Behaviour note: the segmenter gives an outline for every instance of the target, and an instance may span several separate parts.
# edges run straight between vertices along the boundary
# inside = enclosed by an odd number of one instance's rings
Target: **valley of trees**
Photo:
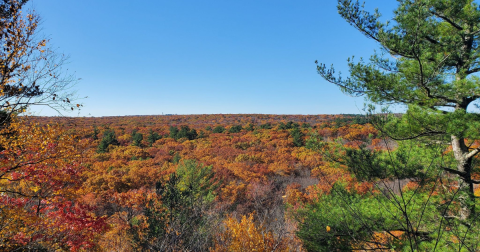
[[[42,117],[29,115],[29,109],[45,105],[60,112],[82,109],[71,89],[77,79],[63,69],[66,58],[48,47],[48,40],[37,35],[39,17],[34,12],[24,11],[26,0],[12,0],[0,2],[0,173],[0,251],[479,251],[479,224],[480,171],[478,163],[480,144],[478,102],[480,97],[478,44],[480,31],[480,7],[472,0],[400,0],[392,23],[383,22],[379,11],[369,12],[357,1],[338,0],[338,13],[358,31],[379,44],[380,50],[367,61],[348,59],[349,74],[346,78],[335,74],[335,68],[316,62],[319,75],[350,95],[366,96],[371,105],[366,106],[365,115],[279,115],[241,114],[98,117]],[[405,104],[405,113],[391,113],[385,105]]]

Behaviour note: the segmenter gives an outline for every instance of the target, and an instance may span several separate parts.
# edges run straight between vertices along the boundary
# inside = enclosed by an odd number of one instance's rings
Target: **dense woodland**
[[[10,248],[52,248],[77,250],[122,251],[148,250],[159,251],[293,251],[317,250],[310,247],[308,236],[313,228],[303,223],[310,215],[325,211],[313,231],[345,239],[349,247],[380,249],[385,246],[401,242],[406,231],[398,228],[389,234],[378,230],[371,233],[373,241],[354,241],[343,227],[342,220],[333,220],[336,211],[345,211],[346,206],[340,202],[330,202],[336,194],[346,193],[351,208],[359,212],[358,220],[348,220],[353,223],[361,223],[362,211],[355,200],[363,199],[367,204],[367,213],[374,216],[385,211],[396,211],[385,206],[386,202],[379,204],[369,201],[391,190],[395,194],[416,192],[424,181],[385,174],[383,180],[369,180],[361,177],[362,173],[352,169],[360,153],[398,155],[406,150],[395,141],[382,137],[364,115],[194,115],[62,118],[64,117],[31,117],[18,119],[28,121],[44,134],[49,132],[45,145],[52,147],[46,155],[50,158],[63,150],[58,148],[67,136],[71,136],[71,152],[66,156],[80,164],[75,174],[62,173],[55,169],[45,171],[40,177],[25,178],[28,182],[19,187],[26,196],[29,192],[32,197],[20,197],[34,207],[49,213],[45,218],[50,219],[53,212],[48,211],[48,200],[64,190],[73,190],[69,203],[82,209],[69,216],[59,216],[58,220],[65,226],[75,227],[72,231],[48,229],[52,236],[38,235],[46,231],[43,222],[23,228],[22,237],[13,234],[3,241]],[[54,188],[47,182],[54,177],[61,186]],[[27,211],[16,218],[32,218]],[[406,146],[415,149],[422,148],[422,144]],[[46,129],[55,129],[55,137]],[[341,248],[345,244],[339,243],[333,246]],[[403,162],[399,156],[395,162]],[[416,160],[423,156],[411,157]],[[14,171],[12,176],[20,176]],[[451,151],[446,150],[447,157]]]
[[[365,192],[372,184],[355,181],[347,170],[328,160],[323,153],[339,145],[357,148],[362,144],[366,148],[378,150],[385,149],[387,143],[377,138],[377,132],[366,120],[365,116],[345,115],[191,115],[187,116],[140,116],[66,119],[62,118],[36,117],[32,119],[43,126],[60,124],[78,137],[79,142],[87,143],[82,147],[84,170],[82,176],[82,194],[77,201],[92,207],[94,216],[101,217],[105,224],[103,231],[96,234],[93,245],[100,249],[120,251],[145,250],[244,251],[249,250],[272,251],[302,251],[302,243],[295,234],[298,228],[294,215],[296,210],[314,199],[319,190],[330,190],[334,181],[343,180],[351,187]]]
[[[34,12],[22,12],[27,0],[4,0],[0,4],[0,251],[480,251],[480,209],[478,204],[480,177],[478,157],[480,153],[480,79],[477,75],[480,71],[480,7],[472,0],[400,0],[391,23],[382,21],[380,13],[367,11],[358,1],[338,0],[338,13],[353,27],[380,46],[380,51],[366,60],[348,59],[349,74],[346,78],[336,74],[335,68],[316,61],[318,75],[351,96],[366,96],[368,103],[364,115],[272,115],[250,114],[228,115],[173,115],[109,117],[40,117],[31,115],[32,108],[40,106],[48,107],[61,113],[82,109],[71,88],[77,79],[62,68],[68,59],[48,47],[48,40],[37,35],[39,16]],[[404,113],[391,113],[388,104],[405,105]]]

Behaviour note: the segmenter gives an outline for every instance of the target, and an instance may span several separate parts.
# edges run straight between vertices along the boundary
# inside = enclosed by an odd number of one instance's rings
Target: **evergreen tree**
[[[189,140],[193,140],[197,138],[198,136],[198,134],[196,130],[195,129],[191,129],[188,134],[188,138]]]
[[[264,123],[266,124],[262,124],[260,125],[260,129],[271,129],[272,127],[271,123]]]
[[[103,137],[97,149],[97,152],[100,153],[104,153],[108,151],[107,147],[108,148],[111,145],[119,145],[119,141],[118,143],[115,133],[116,132],[112,129],[106,129],[104,132]]]
[[[293,146],[300,147],[304,145],[303,139],[304,135],[300,128],[296,127],[291,130],[290,135],[291,135],[293,139],[293,143],[295,145]]]
[[[220,126],[216,126],[213,130],[213,133],[222,133],[226,130],[225,129],[224,127],[219,125]]]
[[[317,65],[318,73],[328,81],[337,85],[346,93],[352,95],[364,95],[375,104],[404,104],[408,109],[404,115],[373,114],[376,108],[371,104],[368,111],[372,114],[372,122],[383,135],[396,140],[399,146],[396,150],[385,153],[376,153],[364,148],[345,150],[345,155],[336,161],[344,162],[360,181],[375,182],[378,190],[362,196],[352,195],[348,190],[337,183],[333,188],[334,192],[318,200],[316,206],[310,205],[302,214],[299,235],[311,251],[328,251],[332,249],[390,249],[414,251],[478,251],[479,211],[473,185],[480,183],[473,175],[478,171],[477,158],[480,148],[471,144],[480,138],[480,115],[472,108],[480,97],[480,80],[477,75],[480,70],[479,34],[480,28],[480,8],[473,0],[400,0],[391,22],[382,22],[380,12],[369,13],[358,1],[338,0],[338,9],[341,16],[360,32],[380,45],[380,51],[370,57],[369,61],[348,59],[350,75],[346,78],[335,76],[335,70],[322,64]],[[411,190],[401,190],[400,183],[403,179],[416,182],[418,186]],[[386,181],[394,181],[400,189],[395,190]],[[329,213],[318,210],[330,206]],[[378,234],[385,234],[385,239],[378,240]],[[398,237],[394,232],[403,232]]]
[[[170,126],[169,131],[169,137],[175,139],[177,139],[177,136],[179,132],[178,128],[174,126]]]
[[[133,130],[132,133],[132,137],[133,143],[131,143],[135,146],[141,147],[141,142],[143,139],[143,134],[137,132],[137,130]]]
[[[302,126],[302,128],[307,129],[307,128],[311,128],[312,126],[311,125],[307,123],[303,123]]]
[[[230,128],[228,132],[231,133],[237,133],[241,131],[242,130],[242,126],[240,125],[235,125],[231,127]]]
[[[151,129],[150,128],[149,133],[147,137],[147,142],[148,142],[150,147],[158,140],[162,138],[162,136],[155,132]]]
[[[192,140],[196,139],[198,135],[195,129],[190,129],[189,126],[184,125],[182,126],[181,127],[179,131],[178,128],[171,126],[170,129],[170,137],[175,139],[186,138],[190,140]]]
[[[322,149],[326,144],[323,140],[323,137],[317,132],[315,131],[311,133],[309,138],[306,140],[305,145],[306,148],[312,150],[317,151],[321,151]]]
[[[175,248],[168,248],[165,246],[171,246],[177,244],[179,239],[183,241],[183,246],[193,251],[203,251],[212,246],[213,238],[209,230],[213,223],[209,223],[207,217],[209,208],[215,199],[216,195],[215,191],[218,187],[219,182],[214,177],[212,166],[204,166],[193,160],[185,160],[180,163],[175,173],[171,174],[169,180],[164,182],[158,182],[156,185],[156,193],[161,196],[163,207],[167,210],[158,211],[152,207],[147,207],[145,214],[147,217],[148,227],[144,247],[159,251],[169,251]]]
[[[183,138],[185,138],[190,139],[189,134],[190,136],[190,128],[188,126],[184,125],[182,127],[181,125],[179,132],[177,134],[176,139]]]
[[[295,123],[291,121],[289,121],[288,123],[287,121],[286,128],[289,129],[298,128],[299,126],[299,124],[297,123]]]

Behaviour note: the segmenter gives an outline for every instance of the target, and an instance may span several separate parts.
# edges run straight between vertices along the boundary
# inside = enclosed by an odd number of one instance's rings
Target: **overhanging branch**
[[[441,14],[433,11],[430,12],[430,13],[439,18],[445,21],[451,25],[458,30],[463,30],[463,28],[459,25],[454,22],[452,22],[454,21]]]

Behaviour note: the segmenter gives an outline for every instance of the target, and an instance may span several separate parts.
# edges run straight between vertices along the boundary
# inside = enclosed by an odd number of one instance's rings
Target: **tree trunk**
[[[452,148],[455,158],[457,162],[458,177],[459,196],[460,203],[462,204],[462,209],[458,217],[463,220],[467,219],[474,214],[475,210],[475,198],[474,193],[473,182],[471,178],[472,164],[472,157],[468,157],[468,149],[463,138],[458,138],[457,136],[451,135],[452,143]]]

